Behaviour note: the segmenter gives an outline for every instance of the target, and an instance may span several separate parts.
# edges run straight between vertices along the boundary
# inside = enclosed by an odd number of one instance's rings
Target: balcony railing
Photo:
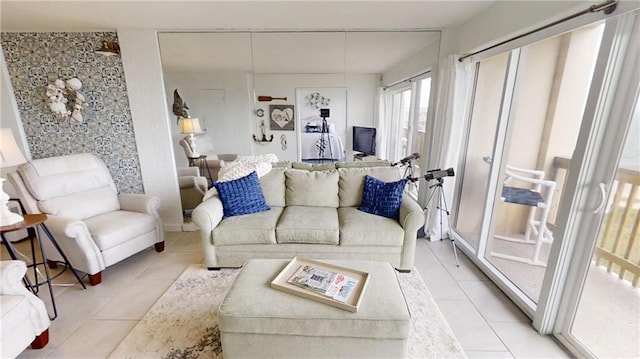
[[[612,189],[613,194],[607,203],[605,215],[594,254],[594,261],[596,265],[605,267],[607,271],[615,273],[622,279],[629,281],[635,287],[640,286],[640,172],[626,169],[618,169]],[[560,195],[556,197],[560,202],[564,185],[568,175],[570,160],[562,157],[555,157],[553,163],[554,169],[553,178],[559,186],[556,187]]]

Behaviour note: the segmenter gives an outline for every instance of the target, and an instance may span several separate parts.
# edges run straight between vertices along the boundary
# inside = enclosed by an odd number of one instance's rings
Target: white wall
[[[437,64],[439,53],[439,49],[440,41],[434,41],[427,46],[414,56],[409,58],[390,69],[385,72],[382,77],[382,85],[387,86],[412,77],[433,69]]]
[[[123,65],[125,73],[129,100],[145,193],[159,197],[162,202],[160,213],[165,225],[165,229],[172,231],[181,231],[183,220],[177,179],[177,175],[171,143],[171,132],[169,128],[169,114],[166,108],[160,56],[156,33],[154,30],[136,30],[129,29],[118,31],[118,35]]]

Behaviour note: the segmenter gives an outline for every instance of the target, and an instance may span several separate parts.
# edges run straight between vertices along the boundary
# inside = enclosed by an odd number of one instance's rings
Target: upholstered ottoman
[[[284,358],[335,357],[382,358],[401,358],[407,355],[407,340],[410,330],[410,313],[393,268],[389,263],[366,261],[325,261],[367,272],[371,275],[358,311],[354,313],[308,299],[299,297],[270,287],[270,283],[287,264],[289,260],[253,259],[246,262],[220,306],[218,319],[224,358],[252,358],[261,357]]]

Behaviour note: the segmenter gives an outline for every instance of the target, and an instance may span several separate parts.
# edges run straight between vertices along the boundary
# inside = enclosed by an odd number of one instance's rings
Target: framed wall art
[[[271,131],[295,131],[294,110],[294,105],[269,105],[270,127]]]

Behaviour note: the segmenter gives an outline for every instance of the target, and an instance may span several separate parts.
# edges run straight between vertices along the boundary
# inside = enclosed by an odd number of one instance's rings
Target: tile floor
[[[26,349],[18,358],[106,358],[155,302],[188,265],[202,261],[198,232],[167,233],[166,251],[158,254],[151,248],[106,269],[103,273],[103,283],[83,291],[78,284],[72,286],[56,285],[54,291],[59,317],[53,321],[50,330],[50,343],[42,350]],[[460,258],[460,268],[455,266],[450,241],[431,242],[420,239],[417,246],[416,266],[469,358],[566,358],[570,357],[552,338],[539,335],[533,330],[527,317],[461,253]],[[73,283],[74,277],[69,273],[65,273],[54,281],[59,284]],[[30,253],[27,240],[15,244],[24,253]],[[3,246],[1,256],[3,260],[9,258]],[[41,297],[46,299],[48,295],[45,289],[41,289]]]

